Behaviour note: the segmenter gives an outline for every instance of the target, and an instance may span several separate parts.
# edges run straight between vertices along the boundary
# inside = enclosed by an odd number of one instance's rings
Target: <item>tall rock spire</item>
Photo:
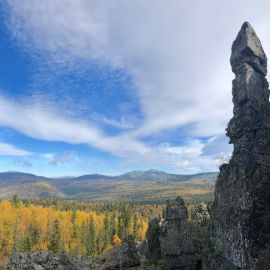
[[[256,71],[261,73],[262,75],[266,76],[267,70],[267,59],[263,49],[261,43],[254,30],[252,26],[246,21],[242,26],[242,27],[237,36],[232,46],[231,63],[234,74],[238,72],[237,70],[241,67],[244,62],[252,66]]]
[[[251,25],[245,21],[232,46],[231,64],[235,77],[232,88],[234,108],[234,115],[228,124],[227,135],[234,146],[233,154],[229,164],[225,164],[220,167],[220,172],[216,185],[215,195],[209,231],[211,246],[221,261],[219,269],[232,270],[236,269],[255,270],[270,269],[270,263],[263,269],[264,257],[269,256],[270,234],[270,108],[268,83],[265,77],[267,72],[267,59],[260,41]]]

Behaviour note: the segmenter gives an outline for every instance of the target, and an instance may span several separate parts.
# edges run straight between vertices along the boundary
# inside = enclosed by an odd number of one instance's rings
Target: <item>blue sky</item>
[[[77,175],[91,173],[118,174],[131,170],[154,168],[177,173],[192,173],[217,170],[220,157],[229,156],[232,150],[225,136],[225,128],[232,115],[231,92],[231,81],[233,77],[229,63],[231,44],[244,21],[250,21],[262,41],[266,54],[270,55],[269,18],[270,3],[266,0],[256,4],[252,1],[222,1],[218,3],[208,0],[199,3],[195,1],[132,1],[117,0],[110,4],[106,1],[72,0],[57,0],[36,1],[4,0],[0,6],[0,171],[16,170],[48,176]]]

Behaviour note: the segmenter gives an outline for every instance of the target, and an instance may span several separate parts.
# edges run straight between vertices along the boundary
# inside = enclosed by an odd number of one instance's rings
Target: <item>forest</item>
[[[9,253],[22,251],[47,250],[57,253],[64,251],[66,253],[80,256],[87,255],[91,256],[101,254],[115,246],[119,246],[122,238],[129,234],[133,235],[136,241],[141,241],[144,239],[149,217],[155,215],[162,214],[163,205],[134,205],[125,203],[113,204],[97,204],[75,201],[41,199],[31,200],[20,200],[16,195],[10,200],[4,200],[0,201],[0,257],[3,261]]]

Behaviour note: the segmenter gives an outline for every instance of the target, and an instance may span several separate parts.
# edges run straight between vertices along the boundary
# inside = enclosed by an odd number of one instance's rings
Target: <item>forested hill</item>
[[[51,178],[24,173],[16,172],[6,172],[0,173],[0,198],[9,198],[16,194],[22,198],[30,198],[39,197],[43,198],[52,197],[57,197],[77,199],[86,199],[96,201],[112,200],[113,201],[123,200],[128,201],[160,201],[180,195],[188,199],[198,199],[203,198],[209,200],[212,198],[215,180],[217,176],[217,172],[210,172],[188,175],[172,174],[156,170],[150,170],[146,171],[133,171],[117,176],[109,176],[96,174],[92,174],[75,177]]]

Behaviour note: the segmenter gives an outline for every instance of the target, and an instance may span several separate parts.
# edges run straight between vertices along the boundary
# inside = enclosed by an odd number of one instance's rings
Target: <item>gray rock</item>
[[[9,261],[8,265],[10,270],[68,270],[78,270],[89,269],[89,262],[85,260],[76,258],[74,257],[70,257],[63,253],[61,254],[54,254],[50,252],[46,251],[35,251],[27,253],[25,252],[21,253],[13,254],[9,256]]]
[[[33,265],[34,270],[44,270],[44,267],[40,265],[34,264]]]
[[[139,253],[136,247],[134,240],[132,236],[128,236],[123,239],[121,246],[113,249],[107,253],[99,257],[99,259],[100,269],[104,270],[108,270],[127,269],[140,266],[140,258]]]
[[[192,232],[192,236],[194,247],[197,257],[198,263],[202,261],[202,253],[204,248],[208,243],[208,226],[210,218],[209,209],[209,205],[208,205],[204,203],[201,203],[194,206],[191,211]]]
[[[96,257],[85,257],[79,258],[72,256],[68,256],[64,253],[58,254],[53,254],[52,252],[44,251],[37,251],[26,253],[26,252],[11,254],[9,257],[9,261],[8,265],[10,270],[89,270],[87,269],[96,270],[101,270],[134,269],[132,270],[141,269],[145,269],[140,267],[140,257],[138,252],[134,241],[132,236],[128,236],[123,239],[121,246],[119,248],[115,248],[103,255]]]
[[[208,205],[202,202],[202,203],[195,205],[192,209],[191,214],[191,218],[193,222],[199,226],[203,226],[208,223],[208,222],[210,218],[209,210],[208,209]]]
[[[232,48],[232,52],[230,62],[231,60],[232,69],[235,74],[240,72],[244,63],[246,63],[252,67],[256,72],[260,73],[264,76],[266,76],[267,70],[267,58],[262,47],[261,43],[254,30],[252,26],[246,21],[242,26],[242,27],[236,39],[233,43]]]
[[[188,220],[188,212],[186,207],[182,198],[179,197],[175,200],[171,200],[167,201],[165,213],[164,220],[161,225],[161,231],[159,239],[160,241],[161,255],[164,261],[165,269],[176,269],[191,270],[195,269],[196,265],[196,261],[194,251],[191,229],[191,225]]]
[[[141,265],[140,264],[140,257],[135,244],[134,240],[132,236],[128,236],[124,238],[120,248],[120,268],[123,269],[124,269]]]
[[[204,269],[216,269],[217,265],[221,265],[223,269],[230,269],[257,270],[262,269],[260,265],[263,257],[267,258],[269,253],[267,249],[270,243],[270,125],[270,108],[268,83],[265,77],[267,69],[267,59],[258,37],[249,23],[244,23],[232,47],[231,63],[235,78],[233,82],[233,91],[234,115],[228,124],[227,135],[234,146],[233,154],[229,163],[221,166],[215,190],[215,198],[211,212],[211,220],[209,229],[211,249],[216,256],[212,256],[208,263],[204,262]]]
[[[149,220],[148,228],[146,234],[146,242],[145,240],[146,246],[146,250],[145,255],[148,259],[152,259],[157,260],[161,259],[161,253],[159,236],[160,236],[161,225],[163,221],[163,220],[161,217],[157,216],[152,218]]]

